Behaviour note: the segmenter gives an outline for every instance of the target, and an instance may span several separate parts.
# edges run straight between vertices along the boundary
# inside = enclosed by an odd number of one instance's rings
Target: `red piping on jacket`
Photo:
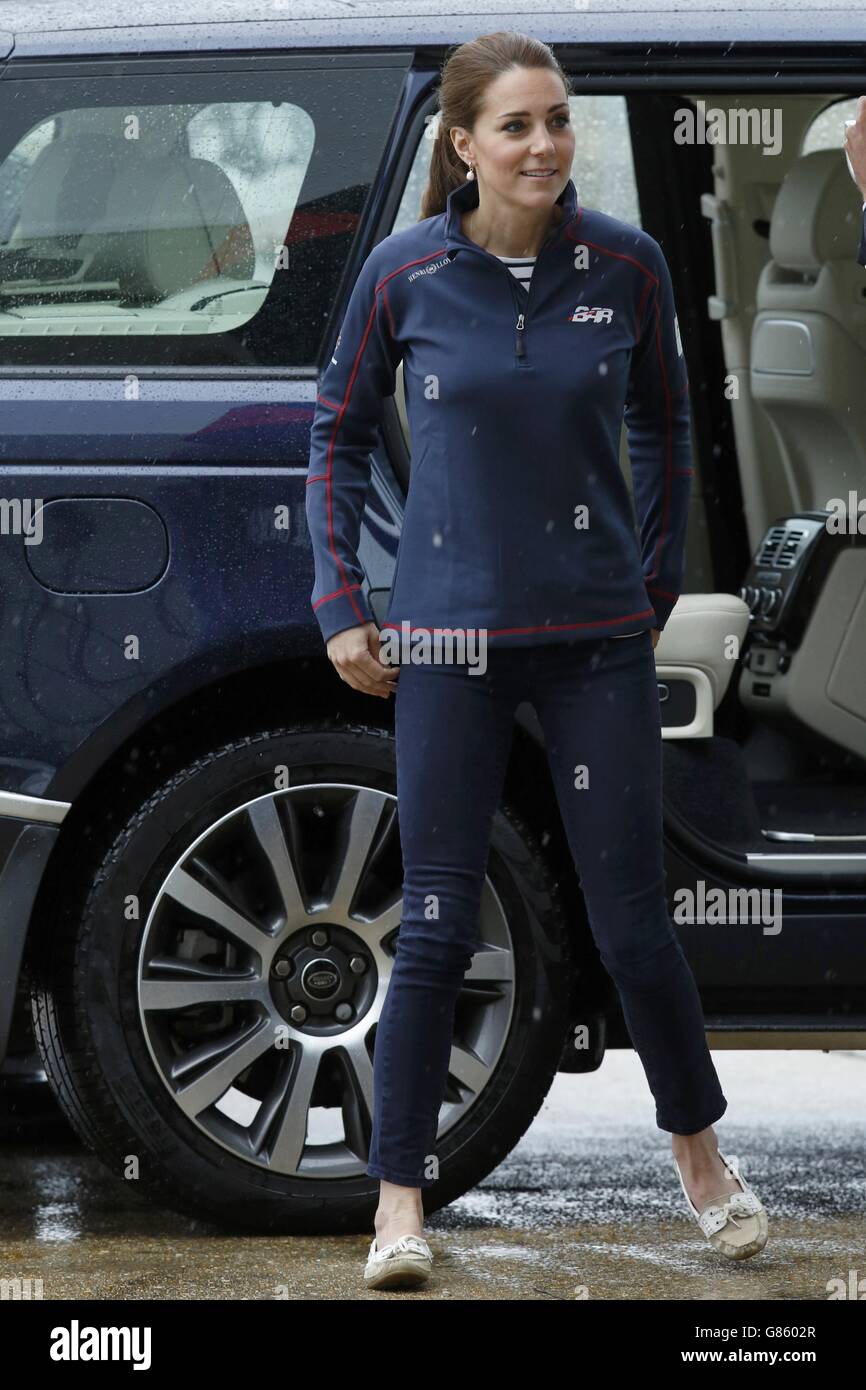
[[[378,308],[378,297],[381,289],[392,328],[392,337],[395,336],[393,319],[385,288],[389,279],[405,270],[441,254],[441,250],[416,259],[397,267],[375,285],[373,302],[364,332],[353,365],[342,404],[338,406],[317,394],[317,399],[338,412],[334,424],[328,449],[326,474],[308,478],[307,483],[324,480],[327,486],[327,510],[329,543],[332,554],[344,582],[340,589],[320,598],[312,605],[314,609],[323,603],[344,595],[348,597],[360,623],[367,621],[354,599],[351,591],[360,589],[360,584],[348,582],[349,577],[337,551],[333,526],[332,459],[337,433],[350,400],[352,390],[362,356],[367,343]]]

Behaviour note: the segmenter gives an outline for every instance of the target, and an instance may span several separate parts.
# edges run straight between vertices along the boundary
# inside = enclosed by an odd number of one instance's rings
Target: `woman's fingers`
[[[398,667],[387,667],[371,654],[368,650],[363,650],[354,660],[351,667],[352,673],[361,684],[361,688],[388,698],[393,688],[399,671]]]
[[[328,655],[341,678],[358,691],[388,699],[392,691],[399,673],[399,667],[386,666],[373,651],[378,651],[379,641],[378,629],[375,623],[367,623],[342,631],[331,638],[327,645]]]

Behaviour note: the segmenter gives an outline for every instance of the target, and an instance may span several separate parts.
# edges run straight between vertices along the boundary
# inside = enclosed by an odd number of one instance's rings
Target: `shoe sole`
[[[416,1261],[395,1259],[381,1268],[369,1274],[364,1273],[364,1282],[368,1288],[381,1288],[416,1287],[426,1282],[432,1270],[425,1264],[420,1266]]]

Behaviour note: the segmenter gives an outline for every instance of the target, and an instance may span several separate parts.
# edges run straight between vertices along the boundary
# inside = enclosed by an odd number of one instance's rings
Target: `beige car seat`
[[[757,310],[752,329],[750,375],[752,396],[769,418],[788,479],[794,511],[822,510],[840,490],[841,481],[862,493],[866,478],[866,394],[862,387],[866,344],[866,277],[856,258],[862,224],[862,199],[847,170],[842,150],[820,150],[801,157],[791,166],[775,199],[770,226],[770,257],[759,278],[756,295]]]

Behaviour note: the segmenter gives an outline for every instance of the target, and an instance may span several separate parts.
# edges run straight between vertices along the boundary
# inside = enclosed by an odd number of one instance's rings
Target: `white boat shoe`
[[[740,1193],[726,1193],[712,1199],[698,1212],[688,1194],[677,1160],[673,1160],[690,1213],[700,1227],[710,1244],[727,1258],[742,1260],[760,1252],[768,1241],[768,1219],[766,1209],[739,1171],[736,1159],[728,1160],[719,1150],[719,1157],[741,1188]]]
[[[385,1289],[416,1286],[425,1282],[432,1272],[432,1253],[426,1240],[422,1237],[412,1234],[402,1237],[378,1251],[375,1236],[372,1242],[364,1272],[364,1281],[368,1288]]]

